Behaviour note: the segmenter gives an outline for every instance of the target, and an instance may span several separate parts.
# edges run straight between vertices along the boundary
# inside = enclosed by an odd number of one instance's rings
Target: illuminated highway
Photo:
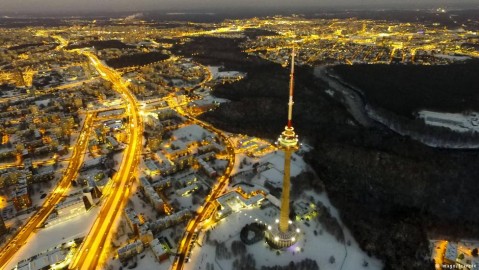
[[[39,211],[28,220],[22,229],[13,236],[10,241],[0,252],[0,269],[4,269],[5,265],[12,259],[14,255],[27,241],[37,228],[41,227],[42,224],[62,198],[69,188],[72,182],[76,177],[84,158],[84,153],[88,145],[88,139],[93,127],[94,114],[87,114],[84,123],[83,128],[78,140],[73,149],[70,163],[64,173],[63,177],[59,182],[57,186],[49,196],[47,197]]]
[[[138,165],[142,150],[142,139],[143,127],[136,100],[122,81],[121,75],[101,63],[96,56],[88,52],[83,52],[91,61],[103,78],[113,83],[114,89],[119,92],[128,105],[127,112],[130,117],[129,128],[129,142],[125,152],[119,169],[111,181],[116,188],[112,189],[103,205],[99,215],[95,221],[91,229],[71,263],[68,269],[97,269],[101,265],[107,254],[107,250],[110,245],[109,239],[117,219],[120,215],[130,195],[130,189],[132,185],[136,180],[136,169]]]

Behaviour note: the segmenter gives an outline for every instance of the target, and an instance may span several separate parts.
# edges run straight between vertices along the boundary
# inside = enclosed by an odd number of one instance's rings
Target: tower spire
[[[276,248],[282,248],[290,246],[297,241],[299,230],[292,221],[289,220],[290,208],[290,193],[291,159],[293,152],[297,151],[299,148],[298,136],[296,134],[292,125],[293,94],[294,88],[294,72],[295,48],[293,43],[292,52],[289,95],[288,110],[288,123],[284,130],[279,137],[277,143],[279,149],[284,151],[284,169],[282,191],[281,196],[280,215],[277,221],[279,227],[275,228],[269,226],[266,235],[267,242],[272,246]]]
[[[287,123],[288,128],[291,128],[292,126],[292,113],[294,101],[293,103],[294,83],[294,75],[295,55],[295,48],[294,43],[292,49],[291,63],[290,82],[289,96],[288,109],[288,125]]]

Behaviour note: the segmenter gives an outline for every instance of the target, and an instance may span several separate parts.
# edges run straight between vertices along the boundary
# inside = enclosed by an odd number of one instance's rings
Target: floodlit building
[[[452,242],[448,241],[446,247],[444,255],[444,263],[449,267],[451,267],[447,269],[471,269],[475,266],[479,265],[479,257],[474,257],[472,254],[472,250],[477,247],[477,243],[469,242],[468,241]]]
[[[154,160],[148,159],[144,161],[145,167],[146,165],[146,169],[145,173],[148,175],[152,176],[156,175],[160,173],[160,169],[156,162]]]
[[[265,197],[262,193],[258,192],[254,192],[250,195],[246,194],[245,195],[241,194],[237,191],[232,191],[221,196],[217,198],[217,202],[219,206],[220,210],[216,214],[216,218],[219,219],[223,218],[234,212],[236,212],[244,208],[248,208],[252,207],[259,206]]]
[[[185,186],[192,185],[192,184],[197,182],[198,181],[197,177],[195,173],[191,173],[186,175],[185,175],[181,177],[177,178],[174,179],[174,182],[178,182],[180,186]]]
[[[302,200],[299,200],[293,204],[293,208],[295,213],[296,213],[296,220],[310,220],[316,216],[317,215],[317,211],[316,206],[312,203],[308,203]]]
[[[85,213],[87,210],[83,197],[83,193],[74,196],[68,197],[62,202],[56,205],[54,210],[52,214],[50,215],[45,223],[46,227],[52,226],[66,221]]]
[[[186,186],[186,187],[176,190],[176,194],[180,196],[187,196],[189,195],[199,188],[197,184],[195,182],[194,184]]]
[[[29,258],[21,261],[16,265],[15,270],[32,270],[55,269],[62,269],[67,268],[73,257],[74,253],[77,249],[78,239],[76,239],[69,242],[61,244]]]
[[[152,231],[149,229],[148,224],[149,223],[146,223],[139,227],[140,240],[145,244],[145,245],[149,243],[153,240],[154,237]]]
[[[107,144],[114,149],[118,147],[119,145],[118,141],[114,138],[110,136],[106,136]]]

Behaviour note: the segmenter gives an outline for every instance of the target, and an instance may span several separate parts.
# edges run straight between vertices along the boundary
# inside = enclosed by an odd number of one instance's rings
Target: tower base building
[[[293,222],[289,221],[288,229],[284,232],[279,229],[279,226],[269,226],[265,232],[265,239],[269,246],[276,249],[280,249],[289,247],[293,245],[298,241],[300,234],[300,230]]]

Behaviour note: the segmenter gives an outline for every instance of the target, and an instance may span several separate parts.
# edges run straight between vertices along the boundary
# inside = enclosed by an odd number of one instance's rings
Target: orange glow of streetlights
[[[1,209],[5,208],[8,204],[7,202],[7,198],[4,196],[0,196],[0,209]]]

